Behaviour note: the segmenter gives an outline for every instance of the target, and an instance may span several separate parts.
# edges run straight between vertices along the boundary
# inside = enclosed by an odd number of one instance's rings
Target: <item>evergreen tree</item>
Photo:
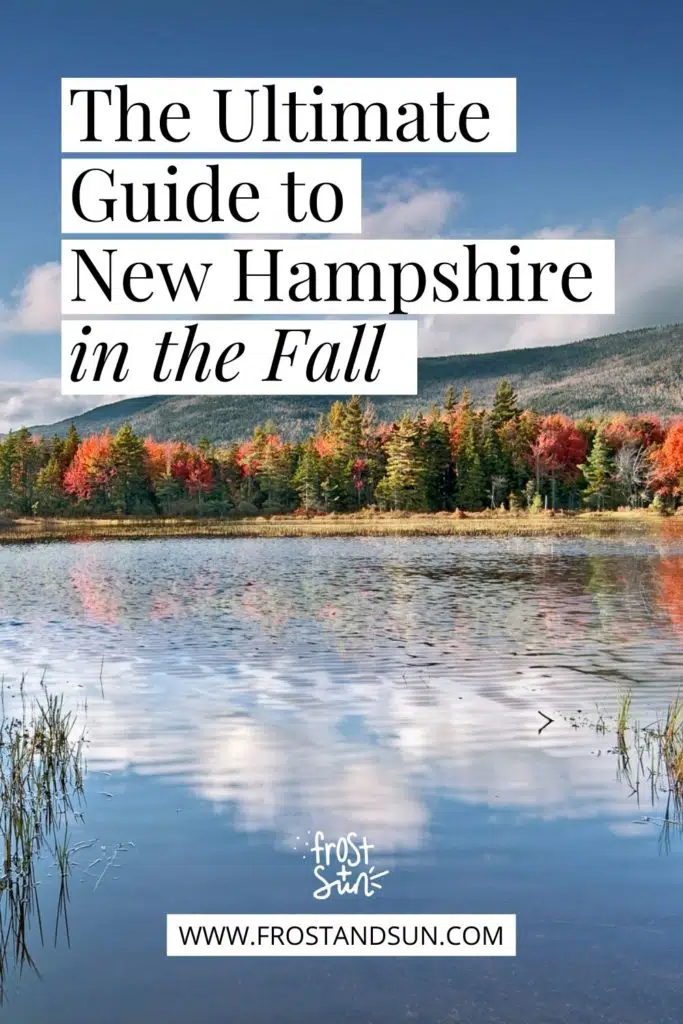
[[[406,413],[393,429],[386,442],[387,462],[387,473],[378,488],[378,492],[384,501],[396,510],[417,510],[424,509],[426,504],[426,486],[424,461],[417,424]]]
[[[345,435],[346,421],[346,410],[343,401],[335,401],[330,408],[322,435],[320,440],[325,451],[323,479],[323,493],[326,510],[334,510],[352,507],[351,476],[351,469],[345,450],[345,442],[352,443],[350,435],[353,429],[349,430],[349,435]]]
[[[71,464],[80,444],[80,438],[77,430],[74,424],[70,424],[60,452],[60,457],[64,471]]]
[[[457,407],[459,415],[463,416],[467,416],[474,413],[469,388],[465,387],[463,390],[460,400]]]
[[[589,504],[595,504],[598,510],[603,510],[612,490],[614,478],[614,470],[612,454],[604,436],[604,432],[601,428],[596,434],[590,454],[586,462],[578,467],[582,472],[587,482],[587,486],[584,491],[584,496]]]
[[[527,487],[532,471],[530,452],[540,430],[540,419],[535,414],[525,411],[518,418],[508,421],[503,427],[499,428],[498,433],[505,461],[509,467],[509,478],[510,490],[520,499],[527,495],[526,505],[530,502],[533,495],[533,480],[531,484],[532,489],[529,496],[527,492]]]
[[[39,440],[35,441],[27,427],[14,432],[10,432],[0,446],[0,504],[9,511],[22,515],[29,515],[33,512],[34,492],[36,483],[45,451]]]
[[[474,511],[482,508],[486,499],[486,480],[483,467],[476,422],[474,416],[469,414],[462,426],[458,460],[458,474],[456,490],[456,504],[459,509]]]
[[[359,397],[353,396],[345,405],[339,428],[338,443],[338,456],[340,464],[340,473],[344,496],[344,506],[348,508],[360,505],[364,486],[365,455],[364,450],[363,412]]]
[[[469,390],[465,388],[452,421],[450,438],[455,474],[455,503],[458,508],[471,510],[475,510],[482,507],[486,500],[486,484],[482,456],[481,435],[482,431],[480,418],[474,411],[470,397]]]
[[[341,417],[338,430],[339,452],[340,456],[346,463],[351,464],[361,455],[363,444],[363,412],[359,398],[354,395],[343,408],[343,413]]]
[[[326,513],[335,511],[338,507],[340,498],[338,484],[335,478],[328,474],[321,481],[320,488],[323,501],[323,508]]]
[[[326,488],[327,501],[333,501],[335,506],[341,510],[353,508],[360,504],[367,481],[367,463],[365,447],[366,418],[359,398],[355,395],[346,403],[337,400],[331,407],[320,437],[325,453],[324,478],[328,481]]]
[[[289,445],[283,444],[279,436],[271,434],[264,449],[259,475],[259,484],[261,492],[265,497],[264,510],[273,513],[281,513],[287,511],[292,507],[294,494],[291,482],[292,474],[292,453]]]
[[[491,507],[496,508],[498,496],[505,494],[508,483],[512,475],[512,469],[510,459],[504,449],[498,430],[495,425],[492,413],[484,416],[482,427],[483,440],[482,449],[482,470],[488,483]]]
[[[452,485],[452,469],[451,454],[446,423],[439,419],[433,417],[429,422],[422,421],[420,428],[425,490],[426,506],[430,512],[448,508],[449,493]]]
[[[304,444],[301,451],[293,481],[293,485],[299,497],[301,506],[307,511],[317,508],[320,500],[320,460],[315,449],[312,439],[308,439]]]
[[[342,427],[345,416],[345,410],[343,401],[336,400],[331,406],[327,416],[326,431],[333,437],[338,438],[342,430]]]
[[[508,379],[503,379],[498,385],[495,394],[493,404],[490,415],[493,425],[496,429],[500,429],[508,422],[515,419],[520,413],[517,396]]]
[[[150,490],[147,469],[144,441],[136,435],[129,424],[124,424],[111,441],[110,459],[113,472],[110,487],[110,496],[115,508],[125,514],[129,514],[150,501]]]
[[[44,467],[39,472],[36,481],[33,510],[37,515],[46,516],[57,515],[66,508],[66,497],[63,487],[63,473],[59,457],[52,456]]]
[[[185,497],[183,484],[181,480],[173,476],[171,472],[165,472],[159,479],[155,481],[154,489],[161,513],[166,516],[171,516]]]

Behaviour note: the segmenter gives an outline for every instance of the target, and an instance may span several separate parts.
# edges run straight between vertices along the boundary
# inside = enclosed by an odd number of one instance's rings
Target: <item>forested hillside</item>
[[[405,411],[416,412],[442,400],[446,387],[451,384],[457,393],[467,386],[475,405],[490,405],[498,382],[504,377],[511,381],[523,405],[539,412],[559,412],[575,417],[623,412],[633,413],[650,412],[665,416],[683,412],[683,324],[604,336],[559,346],[421,359],[419,370],[419,398],[380,397],[373,401],[379,421],[396,421]],[[329,410],[331,399],[312,397],[156,397],[131,399],[104,406],[58,424],[32,427],[33,432],[64,434],[73,422],[81,435],[115,429],[128,421],[138,434],[162,440],[184,440],[193,444],[204,438],[216,443],[249,438],[255,426],[268,418],[276,423],[284,439],[299,440],[313,429],[321,413]]]

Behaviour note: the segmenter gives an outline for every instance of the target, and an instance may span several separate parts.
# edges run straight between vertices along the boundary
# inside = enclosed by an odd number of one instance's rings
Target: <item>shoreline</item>
[[[646,511],[627,512],[527,513],[483,512],[479,513],[379,513],[371,515],[360,513],[335,513],[308,518],[299,516],[280,516],[233,519],[154,518],[132,517],[107,518],[19,518],[0,523],[0,544],[121,539],[216,537],[282,538],[289,537],[495,536],[512,538],[523,537],[657,537],[667,525],[666,534],[683,536],[683,517],[669,517]]]

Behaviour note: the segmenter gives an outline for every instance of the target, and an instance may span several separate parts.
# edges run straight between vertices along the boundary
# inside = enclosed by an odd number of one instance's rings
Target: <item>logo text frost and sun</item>
[[[379,880],[390,874],[389,870],[378,871],[370,861],[370,852],[374,847],[365,836],[359,837],[357,833],[350,832],[334,841],[326,841],[324,833],[316,830],[314,843],[310,849],[316,860],[314,871],[315,878],[322,884],[313,893],[314,898],[324,900],[334,893],[341,895],[360,895],[370,898],[383,887]]]

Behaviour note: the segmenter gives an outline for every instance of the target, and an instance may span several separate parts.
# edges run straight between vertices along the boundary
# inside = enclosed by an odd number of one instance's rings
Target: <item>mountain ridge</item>
[[[664,416],[683,414],[683,324],[645,328],[582,340],[562,345],[421,358],[418,369],[419,391],[417,396],[379,396],[371,398],[380,419],[392,421],[402,414],[440,402],[447,387],[452,384],[457,393],[468,386],[475,405],[490,404],[498,381],[506,376],[515,387],[521,403],[542,413],[561,412],[574,416],[617,412],[654,413]],[[297,439],[310,430],[338,396],[148,396],[121,400],[51,424],[31,427],[32,432],[64,434],[72,422],[83,436],[128,423],[140,434],[162,440],[177,439],[195,443],[204,437],[213,442],[239,440],[250,435],[255,425],[271,418],[288,438]]]

